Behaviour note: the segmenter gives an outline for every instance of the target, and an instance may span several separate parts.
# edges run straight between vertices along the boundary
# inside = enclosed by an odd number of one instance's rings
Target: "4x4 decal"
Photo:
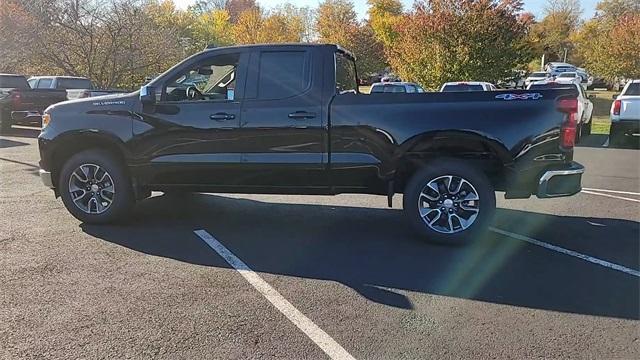
[[[537,100],[543,98],[543,95],[539,93],[526,93],[522,94],[504,94],[496,95],[495,98],[497,99],[501,99],[509,101],[514,100]]]

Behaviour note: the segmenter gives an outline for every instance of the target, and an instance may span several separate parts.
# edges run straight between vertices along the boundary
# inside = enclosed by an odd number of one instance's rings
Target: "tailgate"
[[[640,97],[634,97],[629,98],[621,97],[621,103],[620,120],[640,120]]]

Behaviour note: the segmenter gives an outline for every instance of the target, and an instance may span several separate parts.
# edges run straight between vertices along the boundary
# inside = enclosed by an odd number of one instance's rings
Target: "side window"
[[[282,99],[294,96],[303,93],[309,88],[311,79],[310,72],[310,57],[308,52],[304,51],[265,51],[260,54],[258,86],[258,99],[265,100]]]
[[[37,89],[49,89],[51,86],[53,79],[41,78],[38,83]]]
[[[224,54],[209,58],[195,64],[185,71],[171,79],[167,82],[165,88],[162,98],[166,101],[229,101],[235,99],[236,79],[236,72],[239,62],[240,54]]]
[[[416,91],[416,87],[413,85],[407,85],[407,93],[415,93]]]
[[[341,52],[335,52],[336,84],[336,90],[337,94],[341,94],[350,92],[353,93],[358,93],[358,84],[356,72],[355,62],[345,54]]]
[[[29,82],[28,83],[31,89],[32,87],[32,89],[36,88],[37,83],[38,79],[31,79],[27,81]]]

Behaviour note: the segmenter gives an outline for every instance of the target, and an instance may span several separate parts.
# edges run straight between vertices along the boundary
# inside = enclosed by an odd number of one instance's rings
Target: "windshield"
[[[535,72],[530,75],[530,77],[546,77],[547,74],[544,72]]]
[[[25,77],[21,76],[9,76],[1,75],[0,78],[0,88],[9,88],[26,89],[30,88]]]
[[[482,85],[457,84],[452,84],[448,85],[445,85],[443,89],[442,88],[442,92],[463,92],[482,91],[484,90]]]

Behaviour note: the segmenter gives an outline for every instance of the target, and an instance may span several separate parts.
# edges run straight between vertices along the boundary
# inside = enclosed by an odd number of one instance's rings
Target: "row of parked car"
[[[121,90],[97,90],[90,79],[82,77],[60,76],[38,76],[27,79],[25,76],[12,74],[0,74],[0,130],[6,130],[13,124],[35,122],[40,121],[40,115],[48,106],[62,101],[99,96],[111,94],[125,93]]]

